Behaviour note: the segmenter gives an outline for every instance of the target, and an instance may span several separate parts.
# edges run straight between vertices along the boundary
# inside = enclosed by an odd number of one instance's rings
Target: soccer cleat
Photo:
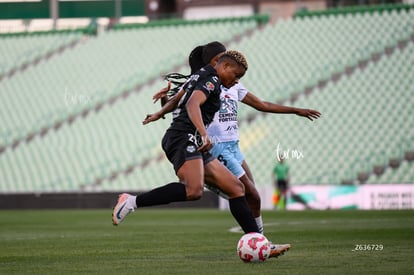
[[[125,218],[129,213],[134,212],[134,207],[128,204],[128,199],[131,195],[126,193],[122,193],[124,194],[119,195],[117,203],[113,209],[112,217],[112,221],[113,225],[119,225]]]
[[[270,251],[269,258],[275,257],[274,258],[278,257],[282,255],[286,252],[291,248],[291,245],[289,244],[271,244],[270,247]]]

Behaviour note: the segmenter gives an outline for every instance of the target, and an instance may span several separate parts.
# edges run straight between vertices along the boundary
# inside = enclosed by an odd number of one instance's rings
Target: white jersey
[[[238,102],[243,100],[247,93],[247,89],[240,83],[239,83],[228,89],[221,85],[221,92],[220,97],[221,103],[219,111],[215,113],[214,119],[210,124],[207,129],[208,134],[211,139],[213,143],[233,141],[238,141],[239,139],[237,111],[238,113]]]

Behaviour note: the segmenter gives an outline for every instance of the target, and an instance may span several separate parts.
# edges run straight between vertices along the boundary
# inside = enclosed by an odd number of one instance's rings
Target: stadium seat
[[[240,39],[233,39],[258,26],[254,21],[219,21],[212,23],[118,29],[88,39],[63,53],[0,82],[1,87],[0,100],[1,124],[0,141],[9,147],[0,156],[0,192],[98,191],[145,190],[171,181],[176,178],[170,163],[164,157],[159,142],[170,122],[170,118],[145,126],[141,125],[142,118],[160,108],[152,104],[151,95],[165,85],[160,76],[176,68],[185,72],[188,52],[196,45],[214,40],[226,42],[229,48],[240,50],[245,54],[249,63],[249,70],[241,82],[251,91],[264,100],[320,110],[323,117],[313,122],[293,115],[261,115],[251,108],[242,104],[239,110],[241,147],[258,186],[273,184],[270,174],[276,160],[277,146],[288,151],[292,184],[340,184],[344,182],[356,183],[360,172],[370,172],[367,182],[400,182],[413,181],[412,165],[403,161],[407,138],[413,136],[413,99],[414,77],[412,68],[414,48],[412,41],[404,47],[397,46],[400,41],[412,35],[412,12],[381,12],[331,15],[290,19],[267,25]],[[384,165],[384,174],[375,179],[374,165]],[[400,168],[391,169],[388,165],[391,158],[400,160]],[[42,129],[48,130],[45,135],[30,136]],[[334,83],[330,77],[334,73],[341,75]],[[303,158],[296,159],[294,153],[303,152]],[[370,58],[376,52],[379,56],[375,62]],[[12,150],[11,144],[16,140],[20,143]],[[196,33],[207,33],[212,36],[200,37]],[[312,91],[305,95],[304,90],[310,87]],[[384,54],[387,47],[393,50],[388,54]],[[125,91],[130,92],[127,97],[121,96]],[[394,176],[393,171],[403,171]],[[346,68],[354,68],[347,74]]]
[[[106,100],[123,92],[145,83],[149,80],[155,78],[177,66],[186,64],[188,52],[196,45],[208,42],[212,40],[229,41],[235,36],[254,26],[249,21],[237,23],[229,20],[212,23],[189,25],[162,26],[146,28],[122,29],[105,33],[98,37],[91,37],[81,44],[59,56],[55,56],[46,62],[40,63],[34,68],[2,82],[3,90],[0,96],[0,110],[8,106],[14,110],[7,121],[0,121],[8,124],[9,130],[24,129],[29,133],[56,122],[56,118],[52,117],[42,125],[37,122],[51,113],[63,114],[67,117],[78,114],[102,100]],[[38,41],[39,47],[50,44],[53,49],[61,46],[60,42],[49,41],[56,36],[41,36],[36,40],[30,36],[19,37],[22,43],[9,43],[13,45],[29,45]],[[212,34],[210,38],[201,37],[196,33],[207,33]],[[64,36],[62,44],[72,41],[72,35],[68,38]],[[16,51],[20,57],[22,51]],[[165,47],[165,43],[169,43],[169,47]]]

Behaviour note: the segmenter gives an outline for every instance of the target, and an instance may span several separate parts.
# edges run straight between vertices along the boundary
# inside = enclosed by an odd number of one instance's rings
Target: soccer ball
[[[253,232],[254,233],[248,233],[242,236],[238,242],[237,247],[237,251],[238,255],[242,261],[247,262],[263,262],[269,257],[270,251],[270,243],[266,237],[262,234]]]

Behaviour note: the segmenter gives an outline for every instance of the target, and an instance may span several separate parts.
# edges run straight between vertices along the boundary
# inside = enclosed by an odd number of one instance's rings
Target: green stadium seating
[[[384,174],[378,176],[374,174],[371,174],[367,181],[367,183],[373,184],[390,183],[413,183],[414,181],[414,163],[412,162],[405,161],[401,162],[400,167],[394,169],[390,167],[385,170]]]
[[[239,111],[241,124],[241,148],[259,186],[272,184],[271,171],[275,163],[277,145],[290,152],[291,184],[340,184],[344,182],[357,182],[359,173],[368,172],[368,183],[401,182],[412,182],[412,163],[402,160],[406,151],[412,149],[414,100],[411,93],[414,89],[414,43],[406,40],[413,36],[412,9],[393,12],[351,13],[304,17],[281,21],[244,35],[246,31],[258,27],[255,20],[219,21],[169,26],[161,25],[121,28],[88,39],[63,53],[0,82],[0,105],[1,121],[0,144],[9,146],[0,155],[0,193],[42,192],[146,190],[174,180],[175,176],[171,164],[163,157],[160,142],[171,117],[146,126],[140,124],[145,115],[159,109],[151,100],[151,95],[165,85],[159,75],[174,70],[186,71],[187,53],[196,45],[218,39],[245,53],[250,67],[242,81],[253,93],[266,100],[320,110],[324,117],[314,122],[291,115],[262,115],[242,104]],[[375,165],[385,166],[384,174],[378,178],[372,173]],[[394,158],[402,161],[399,168],[388,168],[389,161]],[[26,143],[28,134],[45,130],[44,136],[35,135]],[[303,159],[292,159],[294,152],[303,152]],[[332,81],[332,73],[337,73],[340,79]],[[55,127],[58,121],[65,121],[59,127]],[[378,59],[372,60],[373,54],[378,54]],[[350,74],[346,68],[354,68]],[[303,92],[310,87],[311,93]]]
[[[279,141],[286,148],[294,149],[299,147],[303,150],[306,157],[300,160],[293,160],[288,161],[291,166],[293,184],[329,184],[340,184],[344,179],[349,179],[355,182],[359,172],[367,172],[371,174],[374,164],[371,159],[383,153],[385,162],[392,158],[403,159],[405,150],[401,146],[401,141],[407,139],[414,128],[414,121],[409,119],[410,110],[414,107],[414,100],[411,94],[414,88],[411,80],[414,76],[411,65],[414,60],[414,44],[410,43],[405,49],[398,50],[392,55],[383,57],[376,63],[370,63],[363,69],[356,69],[353,75],[348,77],[344,76],[336,83],[330,82],[324,89],[317,89],[308,97],[300,97],[294,105],[300,107],[308,107],[320,110],[323,115],[321,119],[311,123],[303,119],[293,116],[288,117],[267,115],[254,121],[254,126],[242,127],[241,143],[255,126],[259,128],[253,132],[260,131],[266,133],[260,140],[257,145],[248,146],[245,150],[246,157],[255,172],[255,180],[260,184],[269,182],[269,173],[276,160],[274,151],[269,152],[269,146],[275,150]]]
[[[60,49],[80,40],[82,36],[82,31],[66,31],[56,33],[52,32],[48,33],[48,32],[29,35],[6,35],[0,36],[0,76],[4,75],[10,72],[10,71],[19,69],[22,65],[28,65],[32,62],[44,58],[49,54],[53,53]]]
[[[97,37],[91,37],[81,44],[59,56],[55,56],[46,62],[39,63],[35,69],[28,70],[13,77],[2,81],[2,91],[0,95],[0,109],[12,108],[14,112],[9,112],[7,116],[1,116],[1,124],[5,126],[5,131],[0,133],[4,139],[0,141],[0,145],[9,144],[14,140],[32,132],[40,131],[44,127],[48,127],[58,120],[81,112],[104,100],[140,85],[144,84],[149,80],[155,78],[177,66],[186,64],[188,52],[195,46],[213,40],[228,41],[255,25],[256,20],[246,21],[220,21],[216,24],[212,23],[189,25],[156,26],[148,28],[122,29],[105,33]]]
[[[255,25],[248,21],[239,23],[231,21],[221,22],[216,24],[208,23],[194,26],[190,25],[117,30],[89,40],[63,55],[24,73],[2,83],[7,89],[3,98],[13,100],[4,106],[19,107],[11,113],[12,117],[2,117],[8,128],[19,125],[23,132],[34,128],[39,125],[52,127],[54,122],[86,108],[92,109],[85,118],[79,116],[69,125],[64,123],[56,133],[53,129],[43,137],[35,136],[32,141],[2,155],[0,161],[6,163],[16,161],[20,164],[13,167],[26,167],[27,177],[15,177],[9,174],[2,174],[2,181],[7,188],[2,188],[3,192],[46,191],[70,191],[78,189],[120,190],[119,185],[111,186],[114,171],[119,171],[133,164],[138,166],[150,157],[161,153],[160,144],[161,137],[170,122],[166,120],[145,127],[140,124],[146,114],[154,111],[160,107],[152,104],[151,95],[165,85],[159,75],[163,71],[170,71],[174,66],[186,63],[186,57],[192,46],[216,39],[226,41]],[[145,86],[125,99],[119,95],[129,89],[133,89],[139,83],[144,84],[148,79],[158,77],[153,85]],[[158,174],[154,169],[148,169],[146,185],[141,183],[140,188],[151,185]],[[97,103],[112,96],[117,96],[111,105],[108,101],[98,110],[93,106]],[[201,37],[199,41],[194,39],[200,31],[212,34],[209,38]],[[34,166],[31,155],[39,159]],[[96,184],[98,179],[105,180],[103,185]],[[15,137],[9,135],[7,140],[11,142]],[[30,87],[23,83],[34,83]],[[223,32],[215,32],[218,27]],[[33,98],[32,103],[25,100]],[[14,97],[9,96],[16,90]],[[170,47],[164,46],[167,41]],[[25,106],[18,105],[22,101]],[[128,184],[132,180],[128,176]],[[34,90],[37,94],[31,95]]]

